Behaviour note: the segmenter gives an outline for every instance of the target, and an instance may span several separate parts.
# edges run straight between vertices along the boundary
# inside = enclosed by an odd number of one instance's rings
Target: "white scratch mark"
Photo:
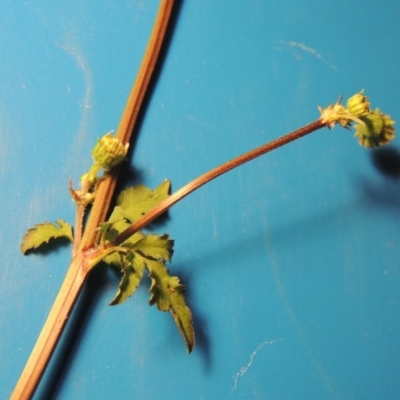
[[[292,47],[296,47],[313,55],[331,68],[337,71],[338,69],[336,66],[328,62],[321,54],[317,52],[314,48],[306,46],[305,44],[293,41],[278,41],[278,43]]]
[[[283,338],[278,339],[270,341],[266,341],[262,343],[254,350],[250,356],[250,359],[247,365],[241,368],[238,373],[234,376],[234,386],[232,389],[232,391],[236,389],[238,383],[238,379],[244,375],[251,366],[256,355],[264,346],[274,344],[283,340]]]
[[[88,62],[82,49],[78,44],[73,33],[71,32],[66,34],[65,44],[60,47],[68,53],[74,60],[82,75],[84,83],[84,91],[83,96],[79,102],[79,106],[81,110],[81,118],[78,130],[78,134],[74,140],[70,154],[72,154],[72,158],[69,159],[67,167],[70,174],[75,175],[84,168],[83,161],[87,158],[83,157],[83,142],[89,133],[91,125],[93,91],[94,87],[92,73]],[[67,83],[68,94],[71,90]]]

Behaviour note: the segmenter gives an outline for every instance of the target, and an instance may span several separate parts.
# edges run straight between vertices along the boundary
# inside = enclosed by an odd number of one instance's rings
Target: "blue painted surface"
[[[189,357],[170,317],[147,305],[148,293],[144,286],[121,307],[108,307],[117,287],[117,275],[102,268],[90,278],[66,333],[35,398],[80,399],[103,398],[167,399],[172,398],[215,399],[397,399],[399,394],[400,338],[400,233],[399,226],[400,194],[399,181],[377,167],[399,152],[398,139],[389,148],[392,153],[370,152],[359,147],[351,133],[339,128],[321,131],[257,160],[209,184],[170,210],[169,218],[157,226],[157,232],[168,232],[176,241],[171,271],[180,275],[188,287],[187,298],[196,320],[197,348]],[[130,163],[133,174],[130,180],[154,187],[166,178],[171,178],[174,190],[212,167],[319,117],[316,107],[334,102],[342,92],[347,97],[364,87],[373,104],[399,120],[400,39],[398,33],[400,6],[396,1],[278,2],[201,1],[183,0],[180,5],[169,47],[143,116]],[[65,274],[70,257],[69,247],[60,248],[55,254],[24,257],[19,251],[19,242],[26,229],[39,222],[61,218],[73,222],[73,206],[66,189],[69,176],[76,182],[90,163],[90,150],[98,137],[116,127],[144,50],[157,8],[157,2],[131,1],[14,2],[7,0],[0,4],[0,247],[2,260],[0,268],[0,398],[8,398],[26,361]]]

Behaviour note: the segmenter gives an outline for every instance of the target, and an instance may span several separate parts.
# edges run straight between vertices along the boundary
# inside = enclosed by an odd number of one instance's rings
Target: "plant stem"
[[[116,137],[124,144],[129,142],[135,124],[155,67],[165,35],[167,27],[172,11],[174,0],[161,0],[158,12],[149,43],[136,79],[128,99],[124,112],[122,116],[117,130]],[[96,230],[100,223],[106,220],[106,216],[108,212],[114,192],[120,167],[117,167],[105,175],[96,191],[96,195],[84,233],[79,248],[83,250],[93,246],[99,240],[99,234]]]
[[[75,258],[70,265],[59,292],[31,354],[18,382],[11,396],[10,400],[19,400],[32,398],[50,359],[55,349],[57,343],[66,324],[86,278],[87,273],[80,264],[80,258]]]
[[[211,170],[190,182],[161,202],[155,207],[136,222],[131,225],[118,235],[114,241],[109,243],[104,247],[108,248],[121,245],[126,240],[135,233],[151,222],[175,204],[194,191],[219,176],[239,166],[260,156],[285,145],[291,142],[326,126],[326,124],[319,119],[311,123],[282,137],[261,146],[255,149],[237,157]]]
[[[118,167],[117,171],[111,172],[99,186],[89,219],[78,250],[73,258],[59,292],[34,348],[11,396],[10,400],[24,400],[32,398],[48,364],[67,322],[88,274],[87,256],[83,250],[95,246],[97,238],[97,227],[105,220],[117,181],[118,173]],[[117,137],[124,143],[128,143],[151,78],[165,36],[166,30],[171,14],[174,2],[173,0],[161,0],[152,33],[140,68],[134,85],[130,94],[117,131]]]

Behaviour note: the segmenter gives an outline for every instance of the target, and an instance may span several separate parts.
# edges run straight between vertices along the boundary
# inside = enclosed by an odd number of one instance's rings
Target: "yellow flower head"
[[[355,135],[358,138],[360,145],[370,148],[375,148],[388,143],[395,138],[395,131],[394,127],[395,121],[391,119],[389,115],[382,113],[378,108],[373,112],[366,116],[360,117],[364,124],[356,124],[355,127],[356,132]]]

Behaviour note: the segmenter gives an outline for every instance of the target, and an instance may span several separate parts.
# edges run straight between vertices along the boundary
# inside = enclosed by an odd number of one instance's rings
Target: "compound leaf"
[[[72,242],[73,240],[72,226],[66,222],[62,220],[57,220],[55,224],[47,222],[42,224],[38,224],[33,228],[29,229],[25,235],[21,244],[21,250],[25,255],[27,251],[36,249],[43,244],[49,242],[50,240],[63,237],[66,238]]]
[[[134,293],[142,280],[144,267],[148,270],[151,281],[150,294],[149,305],[157,304],[159,310],[170,312],[179,330],[185,341],[189,354],[194,347],[195,339],[191,312],[184,299],[185,288],[180,282],[178,277],[170,276],[169,272],[164,263],[172,258],[174,241],[166,234],[159,236],[153,234],[145,235],[138,231],[121,245],[126,249],[116,248],[115,252],[102,259],[106,263],[115,265],[121,269],[123,275],[116,295],[110,304],[115,305],[123,302]],[[108,221],[100,227],[104,242],[112,241],[116,234],[124,230],[132,223],[136,221],[162,201],[169,196],[170,182],[166,180],[153,191],[142,184],[132,188],[128,188],[121,192],[117,199],[116,205]]]
[[[191,352],[195,343],[195,339],[191,312],[185,301],[184,296],[185,287],[180,282],[178,277],[170,276],[168,270],[163,263],[153,260],[145,259],[146,268],[149,270],[149,275],[151,279],[151,285],[150,290],[151,296],[149,301],[150,305],[157,304],[158,309],[162,311],[169,311],[171,314],[179,330],[185,341],[188,352]]]

